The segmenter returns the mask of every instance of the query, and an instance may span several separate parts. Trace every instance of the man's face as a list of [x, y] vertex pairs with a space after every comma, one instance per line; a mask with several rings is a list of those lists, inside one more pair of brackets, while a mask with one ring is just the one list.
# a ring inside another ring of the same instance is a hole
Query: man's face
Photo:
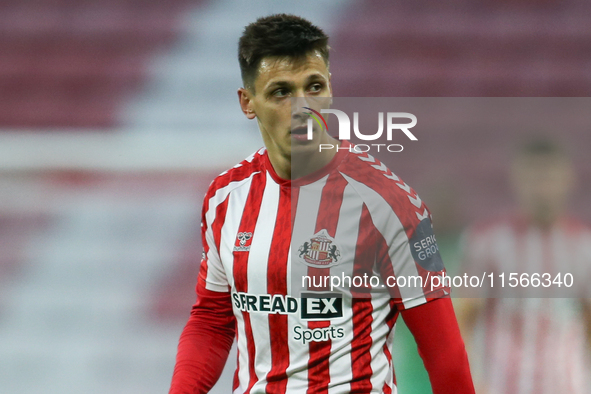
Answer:
[[[307, 114], [305, 116], [303, 107], [319, 107], [316, 98], [331, 97], [330, 75], [326, 64], [319, 52], [312, 52], [304, 58], [299, 59], [270, 57], [262, 59], [254, 85], [254, 92], [250, 88], [246, 93], [248, 97], [248, 108], [257, 119], [265, 145], [270, 155], [280, 156], [284, 158], [291, 158], [292, 153], [297, 154], [304, 154], [318, 151], [318, 144], [323, 142], [328, 136], [320, 130], [315, 129], [313, 140], [308, 140], [306, 134]], [[292, 105], [292, 98], [298, 98], [296, 105]]]
[[516, 159], [513, 166], [513, 184], [522, 208], [529, 217], [539, 224], [550, 225], [562, 215], [569, 195], [572, 189], [574, 176], [571, 164], [565, 157], [543, 156], [537, 156], [521, 157]]

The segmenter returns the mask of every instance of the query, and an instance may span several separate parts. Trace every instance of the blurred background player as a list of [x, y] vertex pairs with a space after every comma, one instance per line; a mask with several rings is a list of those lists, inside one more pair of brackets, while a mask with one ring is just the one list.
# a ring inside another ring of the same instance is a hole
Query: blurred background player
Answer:
[[[589, 302], [585, 293], [580, 293], [580, 298], [505, 298], [498, 281], [487, 298], [468, 298], [458, 300], [461, 326], [467, 342], [478, 387], [482, 393], [525, 394], [564, 393], [588, 394], [590, 321]], [[569, 197], [573, 189], [575, 178], [571, 160], [561, 146], [550, 140], [534, 139], [522, 146], [514, 157], [511, 168], [511, 181], [519, 206], [517, 212], [486, 223], [477, 224], [466, 232], [464, 240], [464, 259], [462, 272], [477, 274], [488, 273], [545, 273], [570, 272], [578, 283], [588, 283], [588, 275], [591, 264], [591, 231], [576, 218], [568, 215]]]

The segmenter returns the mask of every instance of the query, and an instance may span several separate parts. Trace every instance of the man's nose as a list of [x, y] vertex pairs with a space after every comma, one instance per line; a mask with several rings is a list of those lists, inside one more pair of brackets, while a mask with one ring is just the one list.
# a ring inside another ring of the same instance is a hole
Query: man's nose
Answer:
[[292, 106], [291, 110], [292, 118], [296, 119], [297, 118], [301, 118], [305, 116], [307, 117], [307, 113], [310, 111], [304, 108], [306, 107], [310, 107], [310, 106], [306, 97], [301, 96], [303, 97], [295, 97], [290, 100], [292, 100], [291, 104]]

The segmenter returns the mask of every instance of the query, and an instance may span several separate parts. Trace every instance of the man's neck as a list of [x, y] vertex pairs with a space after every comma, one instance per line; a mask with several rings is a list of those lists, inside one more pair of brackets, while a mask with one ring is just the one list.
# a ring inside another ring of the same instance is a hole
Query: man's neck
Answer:
[[[310, 154], [302, 154], [287, 156], [269, 154], [269, 159], [276, 173], [281, 179], [292, 180], [304, 177], [317, 171], [328, 165], [337, 153], [337, 149], [331, 149], [320, 152], [314, 152]], [[334, 145], [339, 146], [340, 142], [335, 140]]]

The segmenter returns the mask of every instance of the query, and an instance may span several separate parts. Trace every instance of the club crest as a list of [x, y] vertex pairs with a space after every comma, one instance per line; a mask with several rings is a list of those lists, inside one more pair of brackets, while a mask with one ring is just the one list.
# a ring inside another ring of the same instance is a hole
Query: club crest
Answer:
[[329, 236], [328, 232], [324, 229], [315, 234], [310, 240], [303, 243], [298, 250], [298, 257], [301, 262], [311, 267], [320, 268], [328, 268], [339, 264], [340, 252], [338, 247], [335, 243], [333, 238]]

